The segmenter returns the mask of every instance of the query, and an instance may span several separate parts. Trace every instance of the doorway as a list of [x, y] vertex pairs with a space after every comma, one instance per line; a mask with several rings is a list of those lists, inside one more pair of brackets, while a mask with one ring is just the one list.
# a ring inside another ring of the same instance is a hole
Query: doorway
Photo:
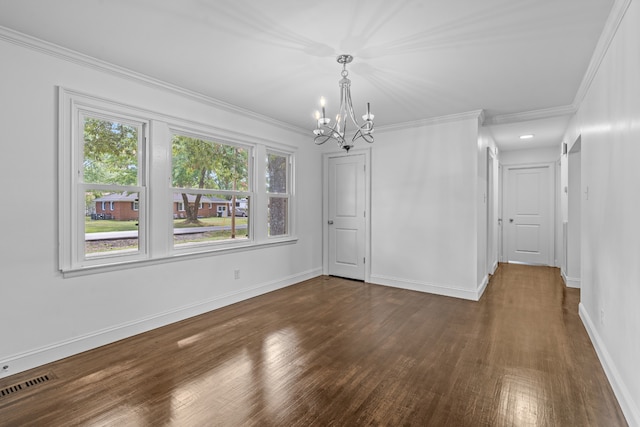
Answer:
[[351, 151], [351, 153], [338, 153], [325, 155], [324, 162], [324, 222], [323, 226], [324, 244], [324, 259], [323, 266], [324, 274], [365, 281], [369, 279], [369, 270], [366, 265], [370, 256], [369, 245], [369, 193], [370, 183], [367, 167], [369, 156], [369, 151]]
[[505, 169], [505, 180], [506, 188], [504, 212], [504, 245], [507, 262], [537, 265], [552, 265], [554, 236], [553, 216], [554, 196], [554, 170], [551, 164], [525, 166], [510, 166]]
[[498, 234], [497, 230], [498, 220], [498, 216], [496, 210], [497, 205], [496, 200], [497, 190], [498, 186], [495, 177], [495, 171], [496, 157], [493, 149], [487, 146], [487, 187], [486, 191], [487, 221], [486, 228], [487, 226], [487, 273], [494, 274], [498, 264], [498, 250], [497, 246], [498, 240], [497, 238]]
[[568, 159], [567, 163], [568, 169], [568, 187], [567, 194], [568, 216], [565, 230], [566, 234], [565, 239], [565, 267], [562, 273], [566, 284], [569, 287], [579, 288], [581, 279], [581, 202], [582, 198], [581, 181], [581, 139], [579, 136], [568, 153]]

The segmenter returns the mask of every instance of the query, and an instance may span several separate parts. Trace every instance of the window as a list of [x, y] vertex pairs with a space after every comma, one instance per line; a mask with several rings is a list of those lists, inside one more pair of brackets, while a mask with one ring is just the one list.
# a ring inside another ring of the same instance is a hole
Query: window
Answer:
[[[66, 275], [74, 275], [89, 271], [116, 269], [122, 263], [155, 262], [172, 256], [222, 252], [256, 246], [280, 244], [296, 241], [292, 231], [292, 180], [293, 150], [287, 145], [226, 130], [222, 138], [211, 125], [194, 123], [60, 88], [59, 93], [59, 251], [60, 270]], [[148, 156], [149, 147], [170, 156]], [[256, 185], [258, 176], [266, 178], [266, 185]], [[266, 158], [266, 162], [253, 160]]]
[[[234, 211], [227, 213], [227, 206], [238, 198], [251, 196], [250, 181], [250, 147], [214, 141], [204, 136], [198, 136], [175, 133], [172, 138], [172, 191], [176, 197], [181, 198], [186, 209], [184, 219], [174, 222], [174, 249], [190, 249], [195, 245], [199, 246], [222, 243], [228, 244], [240, 240], [246, 241], [249, 236], [247, 218], [236, 218]], [[203, 203], [211, 203], [217, 206], [215, 215], [203, 209]]]
[[[67, 135], [60, 151], [62, 197], [60, 227], [62, 247], [60, 254], [61, 270], [68, 270], [114, 262], [121, 262], [145, 258], [147, 253], [144, 229], [146, 218], [139, 216], [144, 214], [146, 189], [145, 164], [147, 121], [134, 116], [105, 109], [92, 108], [78, 103], [73, 105], [72, 113], [62, 126]], [[115, 231], [121, 237], [117, 240], [111, 239]], [[132, 203], [136, 204], [138, 209], [131, 209]]]
[[289, 234], [289, 210], [290, 192], [289, 188], [290, 172], [290, 157], [289, 155], [268, 151], [266, 158], [266, 189], [268, 196], [268, 216], [267, 220], [268, 228], [268, 236], [280, 236]]

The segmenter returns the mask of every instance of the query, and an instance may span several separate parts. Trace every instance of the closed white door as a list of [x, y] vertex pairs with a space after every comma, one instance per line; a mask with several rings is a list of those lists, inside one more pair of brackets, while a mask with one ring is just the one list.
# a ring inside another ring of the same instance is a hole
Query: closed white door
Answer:
[[551, 265], [553, 234], [552, 221], [553, 191], [550, 165], [536, 167], [509, 167], [507, 171], [506, 222], [507, 262], [522, 263], [540, 265]]
[[365, 186], [365, 156], [350, 154], [346, 156], [329, 158], [328, 167], [328, 262], [329, 274], [337, 276], [361, 280], [365, 278]]

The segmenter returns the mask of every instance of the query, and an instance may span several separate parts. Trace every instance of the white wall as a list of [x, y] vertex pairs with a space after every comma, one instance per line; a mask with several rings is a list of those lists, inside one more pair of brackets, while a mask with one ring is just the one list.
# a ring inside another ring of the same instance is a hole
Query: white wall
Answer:
[[[217, 106], [197, 96], [178, 92], [97, 66], [86, 66], [78, 55], [73, 62], [65, 58], [66, 53], [54, 49], [55, 55], [47, 53], [44, 45], [0, 31], [0, 57], [2, 61], [0, 112], [2, 119], [2, 155], [0, 159], [0, 182], [4, 183], [0, 221], [3, 225], [0, 253], [0, 324], [4, 325], [0, 342], [0, 366], [10, 366], [0, 376], [9, 375], [81, 351], [321, 274], [321, 172], [320, 151], [308, 137]], [[122, 103], [299, 147], [296, 156], [298, 174], [296, 178], [299, 239], [296, 243], [240, 252], [169, 261], [161, 264], [64, 279], [58, 270], [57, 237], [58, 188], [57, 183], [57, 108], [56, 89], [58, 85]], [[233, 269], [241, 269], [241, 279], [234, 280]]]
[[372, 152], [372, 196], [371, 281], [375, 283], [477, 300], [482, 279], [478, 277], [478, 114], [457, 120], [377, 133], [375, 146]]
[[640, 79], [640, 2], [632, 0], [618, 29], [579, 108], [577, 115], [577, 127], [581, 136], [582, 231], [581, 236], [581, 294], [580, 313], [627, 419], [630, 425], [640, 426], [640, 223], [639, 219], [640, 204]]
[[542, 163], [555, 163], [559, 158], [561, 153], [560, 148], [560, 141], [558, 141], [558, 147], [546, 147], [526, 149], [505, 151], [500, 151], [500, 163], [504, 165], [533, 164]]

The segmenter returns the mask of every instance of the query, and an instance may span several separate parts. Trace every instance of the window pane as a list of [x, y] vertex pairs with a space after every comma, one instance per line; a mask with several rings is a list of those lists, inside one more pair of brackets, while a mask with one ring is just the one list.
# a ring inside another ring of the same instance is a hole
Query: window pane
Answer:
[[172, 187], [177, 188], [201, 188], [238, 191], [248, 191], [249, 176], [248, 149], [174, 134], [172, 141]]
[[137, 127], [117, 122], [86, 117], [84, 121], [84, 138], [83, 179], [85, 183], [127, 185], [138, 185], [138, 147], [139, 131]]
[[268, 236], [274, 236], [284, 235], [288, 234], [288, 198], [278, 197], [269, 197], [268, 216]]
[[98, 191], [86, 191], [85, 196], [85, 257], [92, 257], [110, 254], [120, 254], [139, 250], [138, 235], [138, 205], [139, 193], [113, 193]]
[[174, 219], [173, 228], [174, 246], [179, 247], [194, 244], [237, 239], [248, 239], [249, 198], [240, 199], [236, 197], [236, 200], [243, 200], [244, 208], [232, 209], [234, 196], [210, 194], [205, 195], [186, 193], [174, 193], [172, 210]]
[[267, 153], [267, 158], [266, 178], [267, 193], [287, 193], [287, 169], [288, 157], [286, 156], [271, 153]]

